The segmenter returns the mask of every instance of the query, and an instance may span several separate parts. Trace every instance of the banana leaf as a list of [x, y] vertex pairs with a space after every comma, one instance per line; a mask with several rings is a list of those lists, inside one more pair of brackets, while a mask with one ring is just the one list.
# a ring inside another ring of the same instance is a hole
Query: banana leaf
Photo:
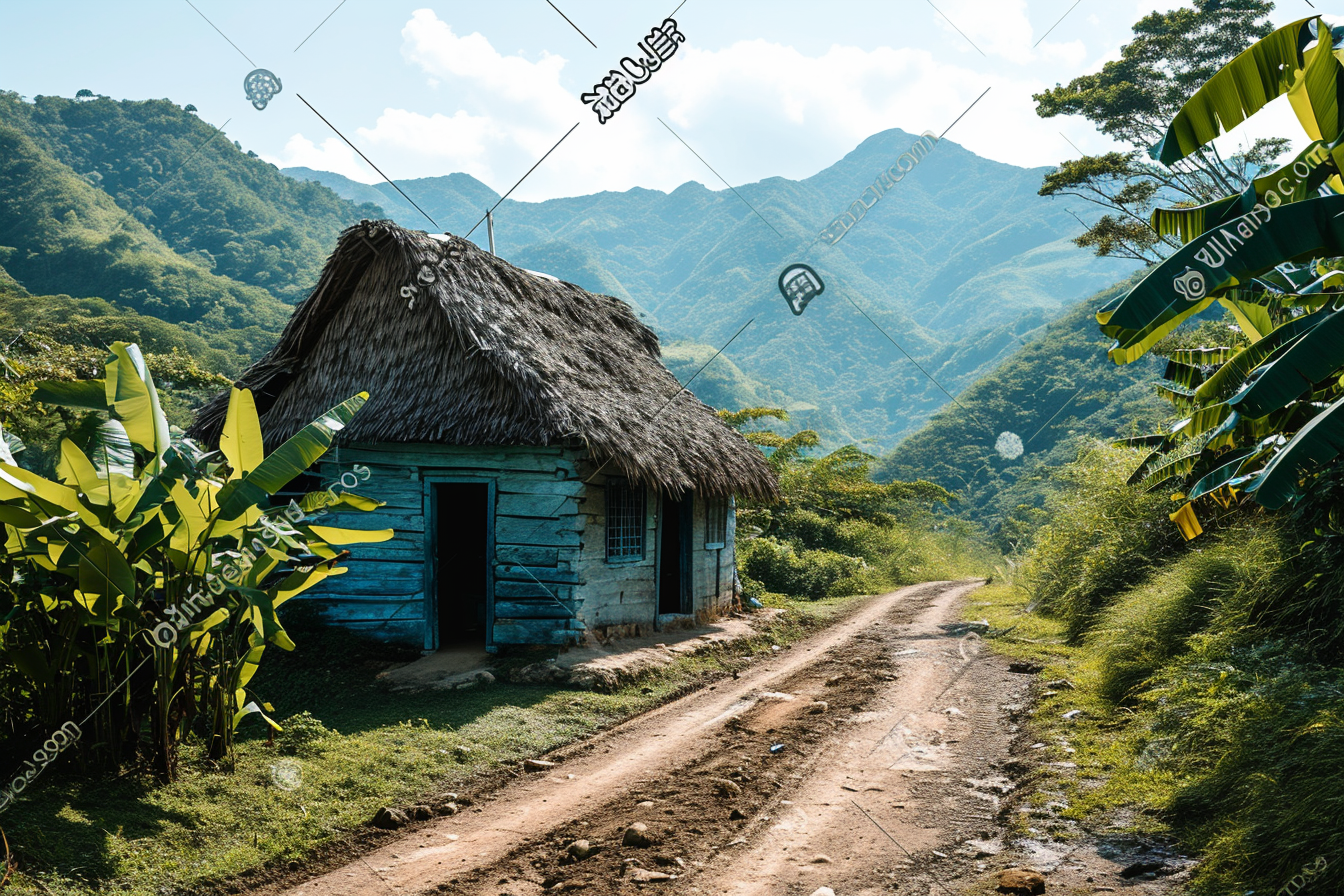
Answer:
[[1171, 383], [1160, 382], [1153, 385], [1159, 396], [1171, 403], [1177, 410], [1189, 410], [1197, 404], [1196, 394], [1194, 390]]
[[138, 346], [121, 342], [114, 342], [105, 369], [106, 405], [124, 425], [130, 441], [154, 455], [156, 467], [170, 444], [170, 436], [167, 420], [161, 408], [153, 380]]
[[1144, 491], [1153, 492], [1172, 480], [1183, 479], [1191, 470], [1198, 459], [1203, 449], [1203, 445], [1193, 446], [1172, 453], [1163, 458], [1161, 463], [1151, 466], [1147, 475], [1139, 484]]
[[[1312, 142], [1287, 165], [1255, 179], [1242, 193], [1224, 197], [1205, 204], [1183, 207], [1155, 209], [1150, 217], [1150, 226], [1162, 236], [1176, 236], [1185, 244], [1210, 230], [1251, 212], [1257, 203], [1263, 203], [1272, 209], [1288, 203], [1300, 201], [1317, 194], [1319, 188], [1331, 176], [1339, 173], [1330, 157], [1330, 149], [1323, 141]], [[1307, 174], [1303, 177], [1295, 167], [1300, 164], [1307, 168]]]
[[1235, 394], [1251, 371], [1262, 364], [1278, 350], [1317, 326], [1328, 312], [1318, 312], [1290, 320], [1260, 340], [1241, 350], [1210, 376], [1196, 391], [1197, 398], [1202, 402], [1224, 401]]
[[325, 453], [335, 439], [337, 433], [345, 427], [368, 398], [368, 392], [361, 393], [330, 409], [317, 420], [307, 425], [264, 459], [257, 467], [240, 479], [230, 481], [219, 493], [219, 518], [225, 520], [232, 520], [259, 505], [305, 471]]
[[1278, 451], [1246, 489], [1263, 507], [1276, 509], [1301, 496], [1300, 480], [1322, 465], [1335, 459], [1344, 448], [1344, 414], [1340, 410], [1344, 405], [1344, 399], [1339, 399], [1305, 425]]
[[1281, 263], [1320, 254], [1339, 255], [1344, 253], [1344, 196], [1330, 196], [1305, 200], [1271, 211], [1262, 206], [1253, 214], [1196, 238], [1153, 269], [1112, 311], [1097, 313], [1099, 324], [1137, 331], [1182, 315], [1209, 297], [1247, 281]]
[[1098, 320], [1102, 322], [1101, 331], [1116, 340], [1108, 351], [1108, 358], [1117, 365], [1129, 364], [1146, 354], [1151, 348], [1168, 335], [1187, 319], [1207, 309], [1216, 301], [1216, 296], [1208, 296], [1201, 301], [1182, 309], [1178, 309], [1145, 327], [1134, 329], [1127, 329], [1110, 326], [1101, 320], [1101, 315], [1109, 313], [1104, 309], [1098, 312]]
[[240, 390], [235, 387], [231, 393], [225, 421], [219, 440], [220, 451], [231, 464], [230, 480], [239, 478], [255, 469], [265, 458], [262, 433], [253, 395], [250, 390]]
[[1228, 399], [1228, 403], [1245, 416], [1257, 418], [1279, 409], [1310, 392], [1314, 386], [1344, 366], [1344, 312], [1330, 312], [1314, 327], [1287, 345], [1271, 359], [1254, 370], [1241, 390]]
[[1239, 349], [1231, 347], [1216, 347], [1212, 348], [1186, 349], [1170, 351], [1166, 356], [1169, 360], [1188, 365], [1203, 366], [1215, 366], [1222, 365], [1237, 353]]
[[0, 425], [0, 462], [16, 465], [15, 455], [25, 450], [26, 446], [19, 437]]
[[1242, 331], [1253, 341], [1258, 340], [1269, 334], [1275, 327], [1268, 308], [1258, 304], [1241, 300], [1239, 296], [1244, 290], [1232, 290], [1239, 295], [1223, 295], [1218, 298], [1219, 303], [1231, 311]]
[[[1279, 28], [1241, 53], [1222, 68], [1188, 99], [1171, 123], [1162, 140], [1149, 150], [1150, 157], [1168, 166], [1188, 156], [1257, 112], [1272, 100], [1287, 93], [1302, 81], [1309, 65], [1325, 68], [1320, 52], [1303, 54], [1320, 32], [1324, 38], [1316, 48], [1330, 54], [1331, 34], [1314, 15]], [[1313, 87], [1317, 94], [1310, 97], [1312, 107], [1335, 103], [1335, 95], [1322, 95], [1323, 88]], [[1322, 139], [1318, 132], [1313, 139]]]
[[1207, 378], [1208, 372], [1203, 365], [1194, 365], [1185, 363], [1169, 358], [1163, 373], [1162, 378], [1170, 383], [1188, 390], [1193, 394], [1193, 390]]
[[1114, 447], [1127, 448], [1164, 448], [1170, 444], [1170, 435], [1163, 433], [1131, 437], [1116, 440], [1111, 443]]
[[37, 383], [32, 398], [43, 403], [72, 408], [106, 411], [108, 407], [105, 381], [101, 379], [74, 381], [44, 381]]

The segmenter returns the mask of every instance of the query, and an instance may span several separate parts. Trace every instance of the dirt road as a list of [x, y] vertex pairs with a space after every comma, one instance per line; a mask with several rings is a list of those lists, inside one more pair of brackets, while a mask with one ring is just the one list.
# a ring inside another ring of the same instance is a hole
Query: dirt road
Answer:
[[[722, 682], [548, 757], [557, 765], [509, 784], [459, 815], [433, 820], [374, 852], [286, 892], [300, 896], [429, 892], [523, 896], [561, 892], [628, 893], [651, 889], [680, 894], [809, 894], [822, 885], [844, 894], [939, 891], [977, 875], [997, 848], [999, 795], [1014, 786], [996, 768], [1008, 755], [1012, 734], [1000, 704], [1025, 699], [1029, 678], [1009, 672], [958, 619], [959, 601], [979, 583], [925, 583], [872, 599], [846, 619]], [[649, 845], [623, 845], [627, 827], [642, 822]], [[575, 840], [587, 840], [595, 854], [576, 861], [567, 849]]]

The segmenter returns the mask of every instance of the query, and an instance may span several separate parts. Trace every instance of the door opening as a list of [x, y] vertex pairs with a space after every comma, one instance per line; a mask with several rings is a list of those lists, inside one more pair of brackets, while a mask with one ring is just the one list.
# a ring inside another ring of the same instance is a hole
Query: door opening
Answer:
[[658, 556], [659, 560], [658, 587], [658, 615], [689, 613], [686, 599], [685, 576], [685, 547], [688, 540], [683, 532], [684, 524], [691, 519], [689, 504], [690, 497], [678, 500], [665, 495], [661, 499], [662, 515]]
[[489, 483], [441, 483], [434, 486], [436, 491], [437, 541], [436, 545], [438, 633], [440, 647], [456, 644], [486, 644], [489, 547]]

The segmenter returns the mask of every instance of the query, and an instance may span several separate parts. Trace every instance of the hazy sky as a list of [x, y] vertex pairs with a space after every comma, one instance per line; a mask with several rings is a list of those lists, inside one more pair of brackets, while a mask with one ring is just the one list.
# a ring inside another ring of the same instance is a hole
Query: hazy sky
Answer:
[[[1171, 0], [1078, 0], [998, 0], [935, 0], [942, 16], [925, 0], [688, 0], [675, 15], [687, 42], [605, 125], [578, 99], [671, 12], [677, 0], [554, 0], [598, 47], [594, 48], [544, 0], [495, 0], [485, 3], [336, 0], [191, 0], [238, 48], [233, 47], [184, 0], [84, 2], [0, 0], [0, 89], [71, 96], [81, 87], [119, 99], [161, 97], [198, 106], [202, 117], [272, 163], [330, 169], [369, 183], [379, 179], [297, 97], [301, 94], [393, 179], [466, 171], [499, 191], [506, 190], [577, 121], [582, 124], [513, 196], [529, 200], [640, 186], [668, 191], [690, 179], [720, 188], [714, 176], [658, 122], [662, 118], [734, 185], [773, 176], [806, 177], [836, 161], [866, 137], [887, 128], [942, 131], [988, 86], [990, 91], [948, 137], [985, 157], [1020, 165], [1048, 165], [1076, 155], [1062, 135], [1087, 152], [1110, 146], [1085, 120], [1043, 120], [1034, 115], [1031, 93], [1100, 67], [1130, 37], [1132, 24], [1148, 11], [1179, 5]], [[283, 93], [257, 112], [244, 96], [243, 79], [254, 67], [267, 68], [283, 80]], [[1276, 108], [1251, 121], [1232, 138], [1301, 132], [1284, 108]], [[1273, 20], [1279, 25], [1312, 13], [1305, 0], [1284, 0]], [[335, 12], [300, 49], [294, 50], [334, 8]]]

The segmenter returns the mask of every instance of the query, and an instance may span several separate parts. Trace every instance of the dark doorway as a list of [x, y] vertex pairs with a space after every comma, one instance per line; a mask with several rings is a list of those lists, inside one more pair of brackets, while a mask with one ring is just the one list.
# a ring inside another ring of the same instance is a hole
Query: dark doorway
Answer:
[[692, 519], [689, 506], [690, 497], [679, 500], [663, 495], [661, 502], [662, 513], [658, 559], [658, 614], [679, 614], [689, 612], [685, 598], [685, 547], [687, 540], [684, 531], [685, 524]]
[[482, 644], [486, 642], [489, 547], [489, 485], [485, 483], [441, 483], [435, 485], [437, 536], [436, 548], [438, 629], [440, 646], [468, 643]]

